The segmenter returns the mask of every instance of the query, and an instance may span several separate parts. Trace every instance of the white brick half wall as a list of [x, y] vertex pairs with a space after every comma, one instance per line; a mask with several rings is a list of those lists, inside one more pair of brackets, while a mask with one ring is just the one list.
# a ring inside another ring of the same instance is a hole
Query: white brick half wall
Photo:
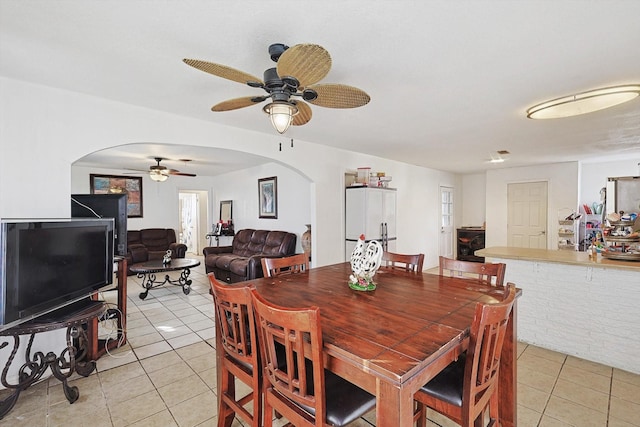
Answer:
[[492, 262], [503, 262], [507, 264], [506, 280], [514, 283], [524, 291], [518, 302], [518, 339], [524, 342], [639, 374], [640, 370], [640, 272], [608, 268], [542, 262], [492, 258]]

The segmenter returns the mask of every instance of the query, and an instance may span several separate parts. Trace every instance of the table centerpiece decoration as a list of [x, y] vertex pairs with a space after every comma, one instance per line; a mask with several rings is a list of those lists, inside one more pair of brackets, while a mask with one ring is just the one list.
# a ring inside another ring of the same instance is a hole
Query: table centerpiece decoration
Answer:
[[372, 240], [365, 247], [365, 237], [362, 233], [351, 255], [350, 261], [352, 273], [349, 277], [349, 288], [360, 291], [371, 291], [376, 289], [376, 284], [373, 279], [381, 264], [383, 252], [382, 246], [377, 240]]

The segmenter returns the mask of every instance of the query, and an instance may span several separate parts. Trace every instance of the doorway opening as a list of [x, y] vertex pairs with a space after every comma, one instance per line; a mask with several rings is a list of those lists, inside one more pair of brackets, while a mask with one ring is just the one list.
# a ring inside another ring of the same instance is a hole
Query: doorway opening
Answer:
[[187, 252], [193, 254], [197, 255], [201, 254], [202, 250], [206, 245], [205, 238], [207, 231], [207, 217], [208, 195], [207, 191], [189, 190], [181, 190], [179, 193], [179, 221], [180, 225], [179, 234], [179, 241], [187, 246]]

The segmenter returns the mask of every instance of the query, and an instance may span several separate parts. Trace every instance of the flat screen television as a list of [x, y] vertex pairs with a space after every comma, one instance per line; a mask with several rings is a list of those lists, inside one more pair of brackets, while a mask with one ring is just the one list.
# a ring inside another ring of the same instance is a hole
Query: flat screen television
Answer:
[[71, 216], [81, 218], [85, 217], [92, 218], [113, 218], [115, 221], [114, 239], [115, 237], [115, 254], [121, 256], [126, 256], [127, 250], [127, 194], [71, 194]]
[[87, 298], [101, 288], [113, 282], [113, 241], [114, 219], [8, 220], [4, 219], [0, 221], [0, 330], [6, 329]]

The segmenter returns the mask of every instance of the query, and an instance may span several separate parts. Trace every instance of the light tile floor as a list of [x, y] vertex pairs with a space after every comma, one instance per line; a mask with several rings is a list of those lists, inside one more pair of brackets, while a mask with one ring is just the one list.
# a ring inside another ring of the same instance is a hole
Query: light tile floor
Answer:
[[[144, 301], [137, 297], [142, 288], [134, 275], [128, 279], [128, 343], [110, 355], [105, 355], [98, 360], [97, 371], [86, 378], [75, 374], [69, 384], [79, 387], [80, 397], [74, 404], [68, 404], [59, 381], [53, 377], [42, 381], [23, 392], [13, 410], [0, 422], [0, 426], [31, 427], [83, 426], [92, 427], [178, 427], [213, 426], [217, 423], [213, 309], [207, 279], [202, 265], [192, 271], [193, 286], [190, 295], [184, 295], [179, 287], [166, 286], [152, 290]], [[534, 346], [518, 343], [518, 414], [520, 427], [619, 427], [640, 426], [640, 376]], [[429, 412], [429, 425], [446, 427], [455, 425], [437, 414]], [[375, 417], [372, 413], [352, 425], [362, 427], [375, 425]], [[108, 301], [115, 301], [115, 292], [106, 292], [102, 297]], [[102, 333], [108, 333], [108, 325], [102, 325]], [[1, 391], [0, 398], [6, 397], [6, 391]], [[243, 426], [236, 420], [234, 426]]]

